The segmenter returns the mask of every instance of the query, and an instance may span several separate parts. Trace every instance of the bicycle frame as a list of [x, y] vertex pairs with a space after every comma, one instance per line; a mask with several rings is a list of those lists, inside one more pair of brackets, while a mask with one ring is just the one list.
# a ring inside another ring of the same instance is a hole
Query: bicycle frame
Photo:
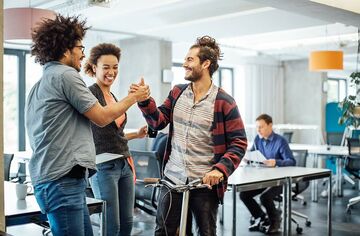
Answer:
[[198, 179], [183, 185], [175, 185], [166, 180], [162, 179], [158, 179], [150, 178], [148, 179], [144, 179], [144, 182], [149, 184], [145, 186], [149, 186], [158, 187], [164, 186], [168, 187], [170, 191], [174, 191], [178, 192], [183, 193], [182, 204], [180, 221], [179, 232], [179, 236], [186, 236], [186, 231], [188, 211], [189, 198], [190, 194], [190, 190], [195, 189], [203, 188], [207, 188], [211, 189], [211, 186], [206, 184], [202, 184], [202, 180]]

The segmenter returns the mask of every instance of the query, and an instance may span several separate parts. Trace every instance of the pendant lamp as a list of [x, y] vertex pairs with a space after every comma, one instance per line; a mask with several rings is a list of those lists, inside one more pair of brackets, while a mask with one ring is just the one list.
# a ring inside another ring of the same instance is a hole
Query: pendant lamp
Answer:
[[319, 71], [338, 70], [342, 70], [343, 68], [343, 51], [314, 51], [310, 53], [309, 62], [309, 70], [312, 71]]
[[9, 8], [4, 10], [4, 38], [5, 42], [16, 43], [31, 43], [31, 30], [35, 27], [37, 23], [42, 21], [45, 18], [51, 19], [55, 19], [56, 15], [54, 11], [46, 9], [30, 8]]

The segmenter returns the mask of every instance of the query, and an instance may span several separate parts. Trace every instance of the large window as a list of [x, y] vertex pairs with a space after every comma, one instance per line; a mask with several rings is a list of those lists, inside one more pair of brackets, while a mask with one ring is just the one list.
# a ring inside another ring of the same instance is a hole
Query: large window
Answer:
[[338, 102], [342, 101], [347, 94], [347, 80], [345, 79], [338, 79], [328, 78], [327, 84], [328, 84], [327, 98], [327, 102]]
[[19, 143], [18, 132], [19, 134], [18, 125], [18, 115], [19, 111], [18, 106], [18, 100], [19, 94], [18, 87], [19, 75], [18, 71], [19, 65], [19, 58], [15, 55], [4, 55], [3, 62], [4, 69], [3, 95], [3, 110], [4, 132], [4, 152], [13, 152], [18, 150]]
[[[213, 75], [212, 77], [214, 84], [223, 89], [228, 93], [233, 96], [234, 92], [234, 80], [233, 69], [231, 68], [220, 67]], [[172, 70], [174, 74], [174, 79], [172, 82], [172, 86], [178, 84], [189, 83], [184, 78], [185, 73], [184, 69], [181, 64], [177, 63], [174, 63], [172, 69]]]
[[24, 116], [25, 102], [26, 98], [31, 88], [41, 77], [42, 69], [39, 64], [35, 64], [34, 60], [30, 55], [28, 50], [5, 49], [3, 58], [4, 64], [4, 72], [3, 76], [4, 84], [3, 92], [4, 100], [4, 152], [12, 153], [18, 151], [23, 151], [29, 149], [28, 144], [26, 140], [27, 136], [25, 132], [25, 114]]

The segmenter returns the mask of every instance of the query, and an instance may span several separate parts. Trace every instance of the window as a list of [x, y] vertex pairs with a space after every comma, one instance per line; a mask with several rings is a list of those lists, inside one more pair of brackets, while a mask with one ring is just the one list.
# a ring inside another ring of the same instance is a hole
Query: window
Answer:
[[[219, 69], [213, 74], [212, 79], [215, 85], [222, 88], [223, 89], [232, 96], [233, 96], [234, 92], [234, 76], [233, 69], [231, 68], [219, 67]], [[172, 70], [174, 74], [174, 79], [172, 82], [172, 86], [176, 85], [177, 84], [182, 84], [187, 83], [189, 82], [184, 79], [184, 69], [180, 63], [174, 63], [172, 69]]]
[[29, 51], [13, 49], [5, 49], [3, 58], [4, 64], [4, 72], [3, 76], [4, 82], [4, 118], [4, 151], [11, 153], [19, 151], [23, 151], [29, 149], [26, 140], [27, 136], [25, 133], [25, 116], [24, 112], [25, 108], [25, 100], [31, 88], [40, 78], [43, 70], [39, 64], [35, 64], [34, 59], [30, 56]]
[[18, 92], [19, 70], [18, 72], [19, 64], [19, 58], [15, 55], [4, 55], [3, 61], [4, 65], [3, 86], [3, 104], [4, 136], [4, 153], [12, 153], [18, 150], [19, 142], [18, 135], [18, 115], [19, 111], [18, 106], [18, 99], [19, 95]]
[[343, 99], [347, 94], [347, 81], [346, 79], [342, 79], [328, 78], [327, 84], [328, 84], [327, 98], [327, 102], [339, 102], [343, 100]]

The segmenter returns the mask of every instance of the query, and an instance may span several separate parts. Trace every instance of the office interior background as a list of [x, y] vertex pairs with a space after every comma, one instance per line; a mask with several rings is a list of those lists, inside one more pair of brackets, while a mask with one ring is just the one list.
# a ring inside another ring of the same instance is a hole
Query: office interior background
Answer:
[[[152, 96], [159, 104], [165, 99], [173, 85], [185, 82], [182, 64], [188, 49], [198, 36], [209, 35], [218, 40], [224, 56], [218, 71], [213, 77], [214, 83], [221, 87], [235, 98], [246, 127], [248, 137], [251, 141], [255, 134], [254, 120], [260, 113], [267, 113], [272, 116], [275, 124], [294, 124], [300, 126], [294, 131], [293, 142], [308, 144], [326, 144], [326, 103], [339, 102], [347, 95], [356, 93], [356, 88], [350, 85], [349, 75], [358, 69], [358, 52], [360, 20], [360, 1], [354, 0], [333, 1], [329, 0], [196, 0], [107, 0], [103, 1], [79, 0], [4, 0], [2, 10], [16, 7], [49, 9], [65, 15], [79, 15], [87, 20], [87, 25], [91, 27], [83, 41], [86, 57], [92, 47], [102, 42], [112, 42], [122, 49], [118, 77], [112, 92], [119, 98], [126, 96], [130, 83], [137, 83], [143, 75], [146, 83], [150, 85]], [[3, 122], [1, 126], [3, 133], [2, 148], [4, 153], [30, 150], [24, 124], [24, 106], [26, 97], [32, 86], [41, 77], [42, 69], [30, 55], [30, 41], [19, 41], [3, 40], [3, 71], [2, 75]], [[311, 52], [320, 50], [338, 50], [343, 51], [344, 70], [314, 72], [309, 70], [309, 56]], [[129, 121], [126, 128], [135, 129], [146, 123], [135, 105], [128, 112]], [[0, 207], [0, 229], [4, 230], [3, 207]], [[96, 81], [81, 72], [86, 83], [90, 85]], [[146, 140], [143, 145], [149, 146]]]

